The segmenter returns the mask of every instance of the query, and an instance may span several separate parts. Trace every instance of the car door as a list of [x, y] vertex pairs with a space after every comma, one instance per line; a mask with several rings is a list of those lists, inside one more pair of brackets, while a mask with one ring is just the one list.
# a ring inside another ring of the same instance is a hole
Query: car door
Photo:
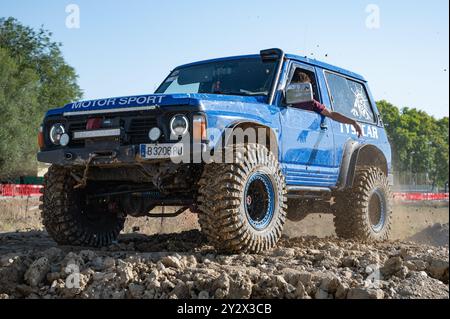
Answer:
[[[335, 164], [335, 148], [332, 128], [329, 122], [330, 120], [314, 112], [301, 109], [288, 105], [282, 101], [280, 102], [281, 144], [281, 162], [286, 178], [287, 184], [295, 186], [330, 187], [335, 185], [337, 180], [338, 170]], [[292, 62], [289, 73], [285, 87], [289, 84], [296, 69], [299, 68], [307, 73], [315, 83], [313, 85], [315, 99], [322, 103], [319, 83], [317, 80], [315, 68], [306, 64], [298, 62]]]
[[336, 148], [336, 165], [340, 167], [342, 160], [343, 154], [346, 143], [353, 140], [361, 144], [372, 143], [379, 144], [379, 140], [384, 140], [384, 132], [381, 128], [373, 108], [374, 103], [365, 82], [354, 79], [329, 71], [323, 70], [323, 72], [319, 73], [320, 81], [324, 81], [324, 87], [327, 87], [332, 109], [358, 121], [363, 131], [363, 136], [359, 139], [353, 126], [332, 121], [331, 125], [334, 133]]

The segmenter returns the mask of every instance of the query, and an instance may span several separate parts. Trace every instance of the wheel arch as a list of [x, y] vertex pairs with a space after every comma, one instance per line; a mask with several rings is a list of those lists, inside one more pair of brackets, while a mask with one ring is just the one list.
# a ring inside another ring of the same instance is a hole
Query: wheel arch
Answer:
[[[264, 144], [278, 159], [278, 137], [273, 128], [270, 127], [260, 122], [248, 120], [241, 120], [234, 123], [228, 126], [226, 130], [222, 133], [222, 137], [223, 145], [229, 145], [234, 141], [230, 141], [231, 138], [233, 138], [233, 133], [237, 130], [235, 129], [241, 128], [244, 132], [249, 128], [253, 128], [258, 129], [260, 128], [265, 129], [265, 141], [260, 141], [258, 138], [257, 143], [260, 144]], [[256, 136], [258, 137], [258, 134]]]
[[373, 144], [361, 144], [356, 141], [352, 140], [347, 142], [344, 148], [343, 156], [341, 164], [341, 168], [337, 186], [338, 190], [342, 190], [353, 186], [356, 171], [358, 167], [367, 166], [377, 167], [380, 169], [388, 176], [388, 162], [382, 150]]

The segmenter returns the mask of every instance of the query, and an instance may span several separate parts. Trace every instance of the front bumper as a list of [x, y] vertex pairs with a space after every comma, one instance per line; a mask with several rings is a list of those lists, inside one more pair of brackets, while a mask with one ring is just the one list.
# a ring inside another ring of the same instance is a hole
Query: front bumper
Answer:
[[207, 151], [207, 145], [203, 143], [194, 147], [191, 145], [188, 152], [188, 158], [171, 158], [169, 157], [165, 159], [145, 159], [140, 156], [140, 145], [120, 146], [113, 149], [108, 149], [100, 151], [98, 149], [80, 148], [56, 149], [54, 150], [42, 151], [37, 154], [37, 161], [49, 164], [54, 164], [62, 166], [85, 166], [89, 164], [93, 166], [113, 166], [132, 165], [138, 163], [149, 163], [165, 161], [184, 162], [189, 161], [189, 158], [203, 158], [202, 154]]
[[82, 166], [86, 165], [94, 154], [96, 156], [91, 162], [92, 165], [125, 164], [129, 163], [130, 164], [136, 161], [137, 152], [136, 151], [136, 146], [122, 146], [115, 149], [100, 152], [84, 148], [70, 149], [58, 149], [46, 151], [42, 151], [37, 154], [37, 160], [44, 163], [53, 164], [64, 166]]

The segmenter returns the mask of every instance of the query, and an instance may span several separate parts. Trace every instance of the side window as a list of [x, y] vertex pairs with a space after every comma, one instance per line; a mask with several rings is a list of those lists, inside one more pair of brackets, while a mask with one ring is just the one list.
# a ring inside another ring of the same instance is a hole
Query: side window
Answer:
[[326, 77], [330, 92], [332, 103], [335, 111], [339, 112], [347, 116], [360, 121], [371, 122], [371, 123], [375, 122], [375, 118], [365, 87], [360, 83], [326, 71]]

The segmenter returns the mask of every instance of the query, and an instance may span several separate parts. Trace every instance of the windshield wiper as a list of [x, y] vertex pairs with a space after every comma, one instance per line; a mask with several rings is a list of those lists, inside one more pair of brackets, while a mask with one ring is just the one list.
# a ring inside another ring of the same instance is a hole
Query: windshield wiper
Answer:
[[244, 96], [267, 96], [267, 92], [251, 92], [247, 91], [243, 92], [242, 91], [240, 92], [217, 92], [212, 94], [216, 94], [225, 95]]
[[260, 95], [267, 96], [268, 94], [268, 92], [267, 91], [255, 92], [249, 91], [244, 89], [240, 89], [240, 92], [250, 96], [262, 96]]

